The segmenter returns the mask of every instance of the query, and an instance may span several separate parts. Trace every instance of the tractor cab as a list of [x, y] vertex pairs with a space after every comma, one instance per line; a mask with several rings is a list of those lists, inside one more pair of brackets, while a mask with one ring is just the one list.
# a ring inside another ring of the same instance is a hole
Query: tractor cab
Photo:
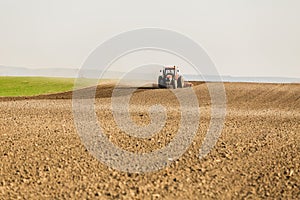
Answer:
[[164, 76], [168, 75], [172, 75], [173, 76], [179, 73], [179, 69], [175, 66], [171, 67], [164, 67], [163, 70], [161, 70], [160, 69], [161, 73], [162, 71]]

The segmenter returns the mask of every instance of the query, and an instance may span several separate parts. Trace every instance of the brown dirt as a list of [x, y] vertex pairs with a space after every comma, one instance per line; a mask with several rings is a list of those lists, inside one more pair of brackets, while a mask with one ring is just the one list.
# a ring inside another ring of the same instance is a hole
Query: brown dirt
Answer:
[[[226, 83], [227, 103], [227, 114], [223, 131], [217, 143], [208, 156], [201, 160], [197, 158], [200, 146], [209, 124], [210, 114], [210, 98], [205, 84], [194, 84], [194, 89], [198, 97], [201, 114], [198, 133], [193, 143], [186, 153], [178, 160], [166, 168], [156, 172], [143, 174], [124, 173], [109, 168], [90, 155], [82, 144], [75, 130], [72, 112], [72, 93], [39, 96], [35, 97], [1, 98], [0, 103], [0, 199], [84, 199], [88, 198], [113, 199], [213, 199], [269, 198], [300, 199], [300, 84], [266, 84], [244, 83]], [[113, 120], [109, 106], [112, 89], [111, 85], [98, 86], [96, 108], [99, 121], [105, 125], [103, 129], [112, 142], [124, 149], [135, 152], [146, 152], [163, 147], [171, 140], [178, 127], [179, 118], [178, 103], [175, 98], [168, 90], [141, 89], [131, 98], [131, 104], [139, 107], [132, 106], [131, 112], [133, 120], [139, 124], [146, 124], [151, 121], [147, 112], [147, 106], [157, 103], [163, 104], [167, 109], [168, 116], [165, 128], [150, 140], [133, 138], [120, 131]]]

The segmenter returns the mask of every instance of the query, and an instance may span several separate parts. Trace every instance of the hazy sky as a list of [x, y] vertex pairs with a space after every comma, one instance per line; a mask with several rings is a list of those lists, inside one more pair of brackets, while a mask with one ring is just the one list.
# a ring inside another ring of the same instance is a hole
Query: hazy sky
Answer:
[[34, 68], [65, 67], [79, 68], [90, 53], [100, 44], [114, 35], [129, 30], [146, 27], [157, 27], [175, 30], [188, 36], [204, 47], [217, 66], [218, 71], [223, 75], [248, 76], [273, 76], [300, 77], [300, 0], [294, 0], [198, 0], [187, 0], [183, 1], [169, 0], [109, 0], [105, 1], [95, 0], [0, 0], [0, 65], [11, 66], [18, 66]]

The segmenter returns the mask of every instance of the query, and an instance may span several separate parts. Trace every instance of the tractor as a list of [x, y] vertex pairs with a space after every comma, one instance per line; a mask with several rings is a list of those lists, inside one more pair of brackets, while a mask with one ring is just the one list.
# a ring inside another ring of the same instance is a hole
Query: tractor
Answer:
[[158, 81], [158, 87], [161, 88], [174, 88], [172, 89], [187, 87], [191, 87], [191, 84], [187, 82], [185, 84], [183, 76], [181, 75], [178, 67], [174, 66], [172, 67], [165, 67], [159, 72], [163, 73], [159, 76]]

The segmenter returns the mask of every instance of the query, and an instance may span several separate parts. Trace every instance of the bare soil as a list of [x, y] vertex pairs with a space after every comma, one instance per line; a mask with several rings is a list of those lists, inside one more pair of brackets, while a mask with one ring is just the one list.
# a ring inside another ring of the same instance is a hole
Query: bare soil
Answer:
[[[300, 199], [300, 84], [225, 83], [227, 98], [227, 112], [224, 129], [216, 145], [204, 159], [198, 160], [199, 151], [210, 121], [210, 97], [205, 83], [194, 83], [194, 89], [198, 97], [201, 115], [198, 132], [191, 146], [181, 158], [162, 170], [150, 173], [138, 174], [121, 172], [111, 169], [90, 155], [81, 141], [76, 131], [72, 111], [72, 92], [67, 93], [29, 97], [0, 98], [0, 199], [156, 199], [240, 199], [267, 198]], [[162, 131], [150, 139], [140, 139], [129, 136], [119, 130], [113, 118], [110, 107], [113, 85], [107, 84], [98, 86], [96, 97], [96, 109], [98, 118], [111, 142], [124, 149], [134, 152], [148, 152], [161, 148], [170, 142], [176, 133], [180, 118], [179, 103], [169, 90], [163, 89], [141, 89], [136, 92], [131, 99], [131, 117], [138, 124], [144, 125], [151, 122], [147, 108], [154, 104], [162, 104], [167, 110], [167, 122]]]

